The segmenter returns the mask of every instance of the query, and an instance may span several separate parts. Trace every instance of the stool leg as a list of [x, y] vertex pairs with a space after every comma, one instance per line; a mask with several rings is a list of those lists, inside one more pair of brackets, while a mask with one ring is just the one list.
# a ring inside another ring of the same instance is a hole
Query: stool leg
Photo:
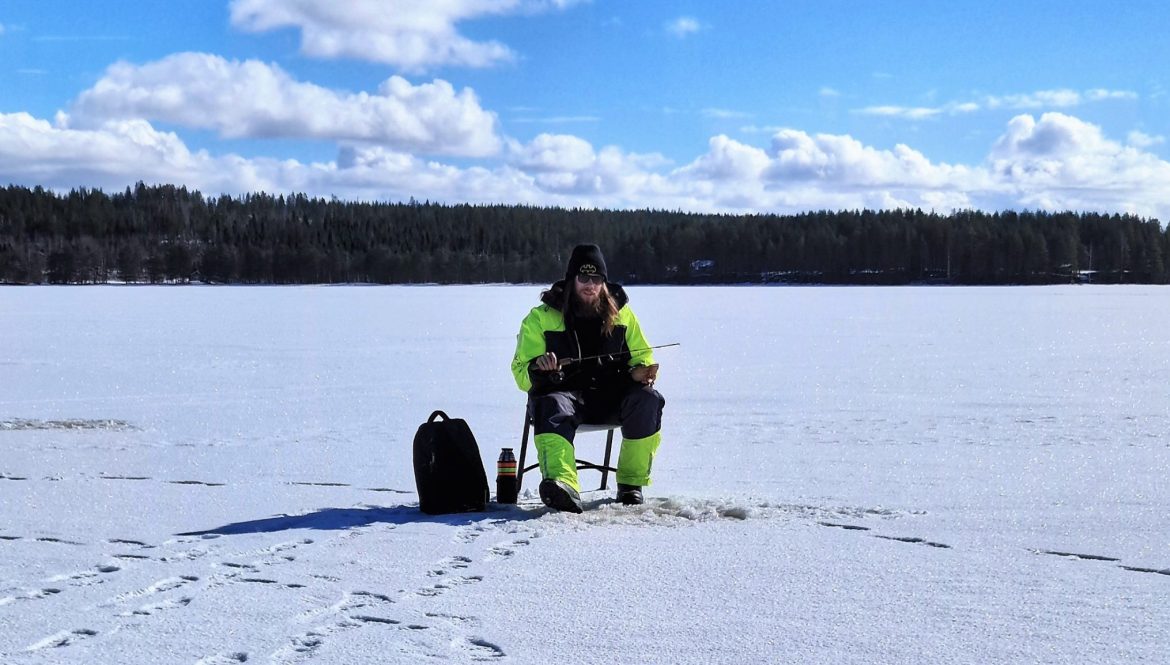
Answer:
[[607, 433], [607, 440], [603, 465], [601, 485], [599, 489], [603, 490], [607, 489], [608, 474], [609, 472], [614, 432], [611, 428]]

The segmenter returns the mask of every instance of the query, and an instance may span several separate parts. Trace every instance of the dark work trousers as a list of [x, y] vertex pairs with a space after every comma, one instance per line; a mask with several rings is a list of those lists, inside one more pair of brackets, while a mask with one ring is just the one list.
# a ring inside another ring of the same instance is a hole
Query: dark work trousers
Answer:
[[582, 424], [619, 424], [624, 439], [644, 439], [660, 431], [665, 400], [658, 391], [651, 387], [632, 383], [625, 391], [613, 390], [560, 391], [530, 397], [530, 407], [533, 418], [535, 435], [557, 434], [569, 442], [573, 441], [577, 427]]

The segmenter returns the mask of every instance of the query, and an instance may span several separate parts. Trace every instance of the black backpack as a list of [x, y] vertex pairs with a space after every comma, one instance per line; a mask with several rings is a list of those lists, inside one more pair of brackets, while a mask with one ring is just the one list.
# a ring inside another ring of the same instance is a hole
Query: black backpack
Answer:
[[485, 510], [489, 495], [489, 486], [477, 443], [465, 420], [449, 418], [443, 411], [435, 410], [427, 421], [418, 428], [413, 445], [414, 470], [421, 511], [430, 514], [439, 514]]

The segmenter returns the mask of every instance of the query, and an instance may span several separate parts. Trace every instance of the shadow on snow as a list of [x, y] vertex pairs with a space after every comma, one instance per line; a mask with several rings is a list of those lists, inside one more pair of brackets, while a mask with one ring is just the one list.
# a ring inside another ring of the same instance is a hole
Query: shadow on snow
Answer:
[[175, 536], [235, 535], [254, 533], [269, 533], [297, 529], [330, 530], [345, 530], [378, 523], [396, 524], [435, 523], [453, 526], [463, 526], [479, 522], [518, 522], [538, 518], [550, 511], [545, 508], [502, 507], [492, 503], [485, 512], [429, 515], [420, 511], [417, 506], [372, 507], [360, 508], [326, 508], [310, 513], [298, 515], [284, 515], [232, 523], [210, 529], [180, 533]]

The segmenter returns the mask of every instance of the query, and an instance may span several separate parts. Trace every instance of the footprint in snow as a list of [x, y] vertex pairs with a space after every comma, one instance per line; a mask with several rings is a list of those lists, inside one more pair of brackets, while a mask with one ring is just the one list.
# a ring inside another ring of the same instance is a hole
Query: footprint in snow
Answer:
[[353, 615], [349, 618], [364, 623], [376, 623], [390, 625], [400, 625], [402, 622], [398, 620], [385, 617], [380, 617], [368, 615]]
[[147, 596], [163, 593], [186, 586], [201, 579], [196, 576], [179, 576], [159, 580], [145, 588], [120, 594], [99, 605], [104, 607]]
[[466, 569], [472, 561], [469, 557], [463, 556], [454, 556], [443, 560], [439, 563], [439, 567], [428, 572], [428, 575], [433, 577], [438, 576], [446, 576], [451, 570]]
[[345, 592], [340, 601], [329, 607], [302, 616], [303, 620], [327, 614], [332, 614], [339, 617], [336, 621], [319, 626], [289, 639], [289, 643], [276, 650], [271, 656], [271, 662], [280, 664], [299, 662], [314, 654], [324, 643], [327, 638], [338, 633], [366, 626], [392, 627], [419, 630], [426, 630], [427, 626], [416, 624], [405, 625], [398, 619], [373, 613], [387, 605], [394, 604], [394, 600], [385, 595], [367, 591]]
[[297, 482], [295, 481], [288, 484], [302, 486], [333, 487], [350, 487], [350, 485], [346, 483], [334, 482]]
[[481, 638], [471, 638], [455, 640], [452, 644], [455, 649], [463, 653], [473, 661], [481, 662], [500, 659], [505, 657], [505, 652], [497, 645]]
[[165, 611], [185, 607], [191, 603], [194, 598], [187, 596], [175, 599], [171, 599], [157, 603], [147, 604], [142, 606], [135, 610], [121, 613], [119, 616], [125, 617], [150, 616]]
[[1116, 562], [1121, 559], [1106, 556], [1049, 550], [1033, 550], [1037, 553], [1081, 560], [1097, 561]]
[[467, 585], [483, 581], [483, 576], [479, 575], [467, 575], [469, 576], [450, 577], [441, 582], [437, 583], [430, 587], [425, 587], [416, 591], [417, 595], [425, 597], [435, 597], [443, 594], [455, 586]]
[[105, 564], [96, 566], [92, 569], [78, 572], [61, 574], [50, 577], [47, 581], [52, 582], [67, 582], [72, 586], [76, 587], [87, 586], [104, 583], [105, 580], [101, 579], [101, 576], [120, 571], [122, 567], [112, 564]]
[[40, 600], [62, 593], [62, 589], [50, 587], [28, 591], [21, 595], [0, 597], [0, 606], [6, 605], [21, 601]]
[[84, 543], [53, 537], [38, 537], [34, 539], [39, 542], [58, 544], [75, 545], [79, 546], [84, 545]]
[[483, 535], [485, 528], [480, 525], [460, 527], [456, 532], [454, 537], [458, 542], [467, 544], [473, 542]]
[[443, 619], [457, 625], [463, 625], [467, 624], [474, 625], [478, 624], [479, 620], [475, 617], [457, 615], [432, 612], [428, 612], [424, 614], [430, 618], [434, 618]]
[[[499, 558], [507, 558], [513, 556], [519, 548], [530, 545], [531, 541], [527, 538], [522, 538], [510, 542], [497, 545], [489, 549], [489, 554]], [[535, 534], [529, 537], [537, 537]]]
[[1122, 565], [1120, 567], [1127, 571], [1163, 575], [1170, 576], [1170, 568], [1162, 569], [1156, 569], [1144, 567], [1135, 567]]
[[218, 654], [197, 660], [195, 665], [234, 665], [238, 663], [244, 663], [249, 661], [249, 655], [245, 652], [235, 652], [226, 654]]
[[951, 549], [951, 546], [941, 543], [929, 541], [918, 537], [901, 537], [887, 536], [875, 534], [874, 537], [882, 539], [913, 544], [920, 544], [936, 548], [945, 549]]
[[817, 523], [823, 526], [848, 530], [866, 531], [870, 530], [869, 527], [847, 524], [828, 522], [823, 521]]
[[61, 631], [39, 641], [25, 649], [28, 651], [37, 651], [50, 648], [60, 648], [70, 646], [80, 641], [98, 635], [97, 631], [90, 629], [77, 629], [69, 631]]
[[249, 577], [251, 578], [241, 578], [237, 581], [248, 583], [252, 583], [266, 585], [278, 585], [284, 588], [295, 589], [305, 588], [306, 585], [298, 583], [288, 583], [282, 584], [276, 580], [264, 578]]
[[154, 547], [142, 541], [130, 539], [113, 538], [105, 541], [109, 544], [120, 545], [130, 545], [137, 546], [144, 549], [151, 549]]
[[500, 558], [505, 558], [513, 556], [515, 554], [515, 550], [509, 548], [501, 545], [490, 548], [489, 553]]
[[311, 631], [304, 634], [296, 636], [290, 639], [290, 643], [277, 649], [270, 657], [270, 662], [275, 664], [292, 663], [299, 662], [312, 655], [323, 643], [325, 635]]

